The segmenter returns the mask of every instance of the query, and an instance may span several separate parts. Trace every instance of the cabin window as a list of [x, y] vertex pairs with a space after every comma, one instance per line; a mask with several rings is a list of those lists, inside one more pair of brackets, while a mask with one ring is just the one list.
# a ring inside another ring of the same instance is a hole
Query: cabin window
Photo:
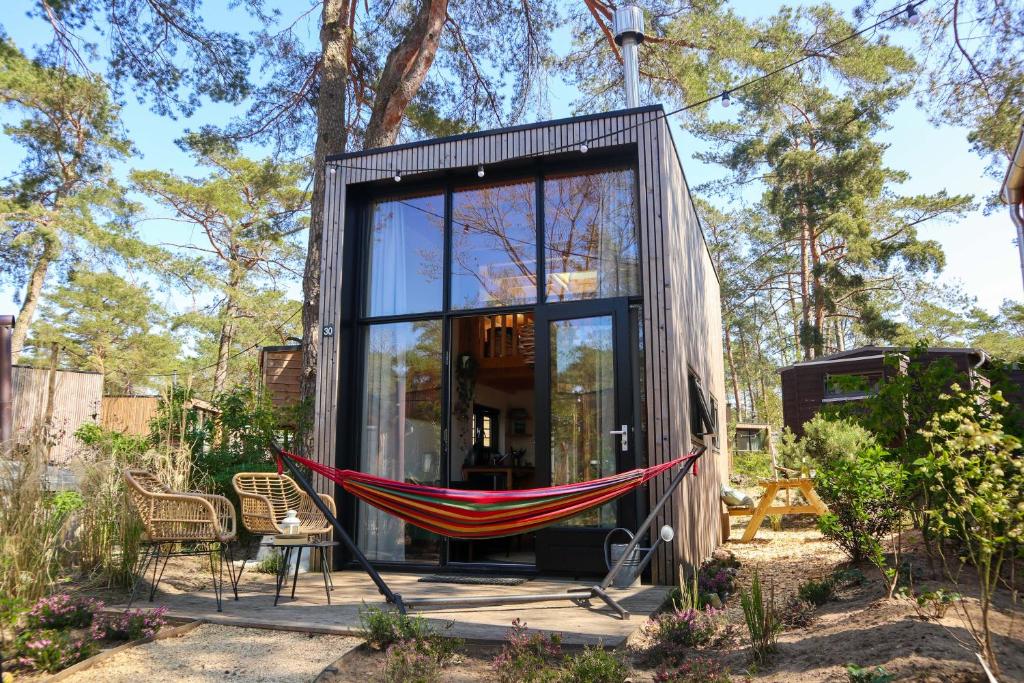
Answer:
[[623, 169], [580, 174], [548, 176], [544, 182], [544, 194], [546, 298], [550, 301], [559, 301], [639, 295], [639, 269], [636, 219], [637, 213], [634, 171]]
[[766, 450], [765, 445], [765, 432], [760, 429], [737, 428], [735, 436], [734, 450], [738, 452], [754, 452]]
[[824, 380], [824, 400], [852, 400], [864, 398], [876, 393], [883, 377], [881, 372], [864, 372], [856, 373], [826, 374]]
[[703, 442], [705, 436], [709, 434], [714, 435], [716, 428], [705, 398], [704, 391], [699, 377], [691, 371], [688, 380], [688, 389], [690, 409], [690, 427], [691, 437]]
[[441, 266], [444, 250], [444, 197], [442, 193], [424, 196], [393, 199], [372, 203], [369, 212], [369, 236], [366, 297], [365, 305], [368, 316], [383, 316], [430, 312], [442, 310], [443, 283]]
[[453, 192], [452, 202], [451, 306], [455, 309], [470, 309], [532, 303], [536, 301], [537, 291], [536, 261], [537, 257], [536, 223], [537, 217], [535, 181], [529, 180], [487, 185]]
[[[441, 481], [442, 388], [441, 320], [416, 321], [368, 325], [365, 329], [363, 367], [365, 371], [362, 394], [360, 471], [404, 482], [439, 485]], [[377, 561], [417, 560], [434, 562], [439, 559], [440, 537], [406, 527], [402, 520], [360, 502], [359, 544], [370, 559]]]

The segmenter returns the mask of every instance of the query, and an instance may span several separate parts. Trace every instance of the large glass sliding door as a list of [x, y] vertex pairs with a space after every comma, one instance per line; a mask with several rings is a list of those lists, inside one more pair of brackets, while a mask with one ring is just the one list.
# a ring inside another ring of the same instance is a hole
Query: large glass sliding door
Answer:
[[[631, 358], [628, 306], [640, 295], [635, 172], [627, 168], [605, 168], [446, 184], [444, 188], [376, 199], [366, 204], [359, 226], [358, 287], [351, 295], [355, 308], [350, 355], [354, 391], [346, 424], [353, 426], [351, 467], [399, 481], [467, 489], [517, 489], [578, 482], [604, 477], [636, 466], [633, 407], [638, 368]], [[601, 540], [609, 528], [634, 523], [636, 503], [616, 501], [578, 516], [553, 529], [520, 537], [472, 543], [442, 539], [362, 503], [354, 503], [358, 544], [372, 561], [434, 565], [449, 563], [537, 565], [539, 569], [587, 574], [601, 570]]]

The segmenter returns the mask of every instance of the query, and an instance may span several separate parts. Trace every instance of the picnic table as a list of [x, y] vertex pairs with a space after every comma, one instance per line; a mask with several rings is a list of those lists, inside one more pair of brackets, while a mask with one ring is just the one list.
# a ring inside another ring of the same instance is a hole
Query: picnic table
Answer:
[[[815, 492], [812, 478], [783, 478], [779, 479], [759, 481], [759, 485], [765, 488], [757, 506], [731, 507], [727, 510], [730, 516], [751, 516], [740, 542], [746, 543], [753, 540], [764, 518], [769, 515], [815, 514], [819, 516], [827, 512], [827, 508]], [[808, 503], [799, 505], [790, 504], [774, 505], [775, 496], [780, 491], [788, 492], [795, 489], [802, 493]]]

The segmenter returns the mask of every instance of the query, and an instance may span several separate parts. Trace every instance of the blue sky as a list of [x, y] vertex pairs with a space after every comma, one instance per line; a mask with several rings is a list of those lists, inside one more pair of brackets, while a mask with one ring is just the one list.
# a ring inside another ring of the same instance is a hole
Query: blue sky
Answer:
[[[985, 174], [985, 161], [969, 150], [966, 130], [951, 127], [937, 128], [930, 124], [926, 114], [907, 101], [891, 118], [892, 129], [882, 137], [890, 146], [885, 159], [891, 167], [908, 172], [911, 178], [900, 188], [907, 193], [929, 193], [944, 189], [953, 194], [974, 194], [979, 201], [999, 190], [999, 181]], [[1020, 271], [1013, 239], [1014, 230], [1006, 210], [1001, 208], [988, 217], [979, 210], [955, 223], [923, 224], [920, 236], [940, 241], [947, 255], [947, 265], [938, 281], [959, 285], [983, 307], [993, 312], [1004, 298], [1021, 299]], [[121, 177], [131, 168], [160, 168], [193, 175], [196, 170], [187, 156], [173, 142], [188, 128], [195, 128], [206, 122], [224, 123], [234, 114], [233, 108], [226, 105], [205, 105], [192, 120], [171, 120], [154, 115], [147, 107], [130, 99], [123, 108], [123, 123], [139, 154], [114, 170]], [[24, 16], [32, 3], [25, 0], [15, 0], [3, 23], [9, 37], [25, 50], [47, 38], [44, 22]], [[691, 159], [702, 144], [674, 124], [677, 142], [691, 187], [723, 175], [722, 169]], [[182, 223], [150, 219], [139, 227], [145, 238], [155, 242], [191, 239]], [[576, 91], [552, 79], [549, 100], [552, 118], [572, 114]], [[239, 12], [227, 12], [220, 3], [210, 2], [205, 10], [212, 24], [234, 26], [244, 32], [254, 23]], [[14, 172], [20, 152], [6, 137], [0, 137], [0, 178]], [[745, 0], [733, 4], [738, 12], [749, 17], [772, 13], [780, 4]], [[912, 47], [915, 38], [906, 28], [891, 31], [896, 42]], [[16, 311], [11, 291], [0, 289], [0, 311]], [[711, 116], [728, 118], [730, 111], [713, 102]], [[855, 2], [832, 3], [848, 14]], [[289, 13], [298, 13], [293, 4], [281, 1]], [[316, 31], [308, 30], [308, 41], [316, 42]], [[166, 295], [165, 301], [170, 305], [173, 297]], [[221, 21], [229, 16], [231, 24]]]

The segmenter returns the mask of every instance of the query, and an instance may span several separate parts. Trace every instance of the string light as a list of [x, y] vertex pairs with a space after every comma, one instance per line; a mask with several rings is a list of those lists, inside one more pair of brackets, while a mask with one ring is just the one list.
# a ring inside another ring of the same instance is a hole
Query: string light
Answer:
[[[667, 112], [659, 112], [658, 118], [667, 118], [703, 106], [720, 99], [724, 107], [732, 103], [730, 92], [740, 90], [756, 83], [763, 82], [784, 71], [815, 57], [818, 53], [806, 53], [801, 57], [761, 75], [739, 84], [729, 90], [683, 106]], [[859, 37], [892, 20], [903, 17], [913, 26], [921, 21], [921, 14], [917, 8], [928, 0], [911, 0], [905, 5], [901, 2], [882, 14], [877, 21], [825, 46], [823, 52]], [[580, 143], [571, 142], [541, 151], [525, 154], [517, 158], [526, 158], [566, 151], [576, 146], [581, 154], [587, 154], [590, 142], [624, 134], [627, 131], [650, 122], [646, 120], [597, 136]], [[388, 173], [386, 168], [354, 163], [345, 163], [346, 168], [382, 173]], [[413, 169], [414, 173], [451, 170], [452, 166], [448, 165], [441, 167], [428, 167]], [[395, 181], [400, 182], [400, 172], [395, 172]]]
[[477, 176], [482, 179], [485, 175], [485, 170], [483, 165], [479, 165], [477, 171]]
[[913, 2], [909, 2], [906, 7], [906, 14], [908, 23], [913, 26], [918, 25], [921, 19], [921, 15], [916, 9]]

